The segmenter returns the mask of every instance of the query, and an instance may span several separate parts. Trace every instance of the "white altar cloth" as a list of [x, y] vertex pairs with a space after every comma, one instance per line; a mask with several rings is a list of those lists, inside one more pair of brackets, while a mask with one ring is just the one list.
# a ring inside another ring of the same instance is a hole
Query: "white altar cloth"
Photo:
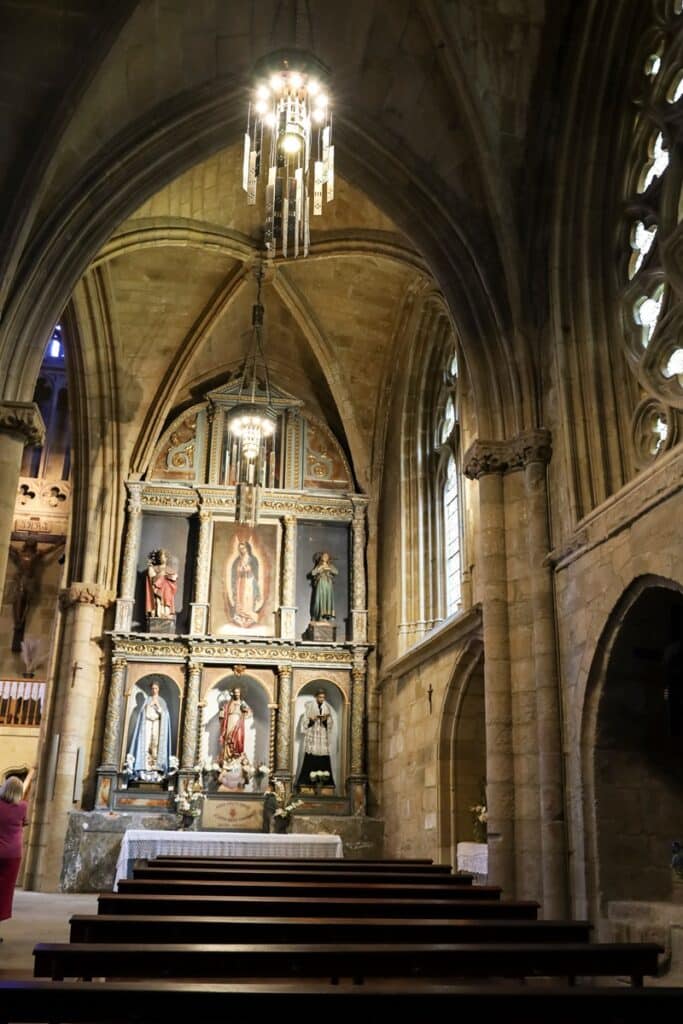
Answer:
[[488, 845], [484, 843], [462, 842], [457, 844], [456, 853], [457, 869], [473, 873], [475, 877], [474, 881], [478, 883], [486, 883], [488, 875]]
[[124, 834], [117, 863], [114, 885], [116, 891], [119, 879], [127, 877], [129, 861], [137, 859], [152, 858], [160, 855], [311, 858], [343, 858], [343, 849], [341, 837], [333, 835], [280, 834], [198, 831], [141, 830], [127, 830]]

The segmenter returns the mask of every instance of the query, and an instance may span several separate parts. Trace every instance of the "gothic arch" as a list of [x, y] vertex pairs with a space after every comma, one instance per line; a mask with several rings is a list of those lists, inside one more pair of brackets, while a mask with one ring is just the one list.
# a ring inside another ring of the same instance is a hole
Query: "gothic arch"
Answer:
[[[667, 708], [664, 696], [666, 667], [675, 637], [680, 648], [680, 629], [673, 630], [673, 621], [683, 622], [683, 585], [669, 578], [646, 574], [634, 580], [615, 605], [597, 645], [587, 683], [581, 726], [583, 793], [582, 806], [588, 906], [595, 919], [605, 915], [607, 902], [628, 893], [629, 898], [664, 899], [668, 897], [670, 844], [683, 826], [683, 793], [679, 750], [668, 735]], [[680, 649], [677, 656], [680, 673]]]
[[439, 797], [439, 854], [442, 862], [456, 864], [456, 842], [471, 840], [471, 835], [464, 831], [464, 822], [469, 816], [469, 807], [480, 800], [480, 783], [475, 766], [478, 762], [475, 749], [479, 738], [484, 741], [483, 733], [479, 735], [477, 723], [479, 716], [483, 728], [483, 674], [484, 652], [482, 640], [474, 637], [468, 640], [457, 655], [446, 693], [440, 731], [437, 777]]

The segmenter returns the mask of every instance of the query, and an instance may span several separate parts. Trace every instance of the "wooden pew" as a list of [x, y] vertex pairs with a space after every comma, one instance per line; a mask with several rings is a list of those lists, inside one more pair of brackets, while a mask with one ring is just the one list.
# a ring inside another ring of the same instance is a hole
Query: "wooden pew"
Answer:
[[285, 897], [310, 897], [331, 899], [337, 897], [382, 899], [439, 900], [500, 900], [502, 889], [496, 886], [415, 885], [403, 882], [382, 883], [349, 881], [344, 882], [295, 880], [279, 881], [250, 881], [223, 879], [136, 878], [132, 879], [121, 879], [118, 884], [118, 893], [136, 894], [203, 895]]
[[586, 921], [454, 919], [346, 918], [342, 917], [316, 918], [274, 916], [243, 917], [100, 914], [96, 915], [73, 915], [70, 920], [70, 938], [72, 942], [141, 943], [223, 943], [238, 940], [242, 943], [283, 943], [363, 942], [368, 943], [397, 942], [503, 943], [588, 942], [593, 927]]
[[661, 947], [653, 943], [567, 944], [490, 945], [424, 944], [290, 944], [135, 944], [39, 943], [34, 949], [34, 976], [56, 979], [77, 978], [88, 980], [95, 978], [137, 979], [144, 978], [245, 980], [283, 978], [326, 978], [335, 983], [346, 977], [359, 984], [370, 978], [414, 978], [444, 979], [494, 977], [517, 978], [564, 976], [573, 984], [576, 977], [629, 976], [633, 986], [642, 986], [644, 976], [656, 976]]
[[251, 857], [247, 858], [191, 855], [181, 856], [168, 854], [147, 859], [149, 865], [175, 864], [189, 866], [199, 865], [255, 868], [259, 867], [270, 868], [282, 867], [288, 870], [326, 870], [373, 871], [449, 875], [454, 873], [450, 864], [435, 864], [429, 861], [413, 860], [351, 860], [332, 858], [297, 858]]
[[361, 917], [365, 915], [373, 917], [463, 918], [536, 919], [539, 907], [537, 901], [520, 901], [433, 899], [391, 899], [352, 897], [303, 896], [278, 896], [173, 895], [164, 891], [153, 894], [107, 893], [98, 895], [98, 914], [155, 914], [191, 916], [273, 916], [275, 912], [289, 917]]
[[490, 1016], [514, 1024], [574, 1024], [581, 1019], [599, 1019], [602, 1024], [641, 1024], [644, 1018], [677, 1020], [683, 1004], [683, 989], [656, 987], [630, 988], [624, 987], [501, 985], [457, 985], [410, 980], [373, 981], [361, 986], [300, 980], [262, 983], [182, 983], [165, 981], [90, 983], [31, 980], [0, 980], [0, 1024], [48, 1021], [52, 1024], [116, 1021], [120, 1024], [144, 1021], [188, 1019], [206, 1024], [224, 1024], [227, 1012], [234, 1019], [324, 1018], [327, 1024], [347, 1024], [351, 1014], [355, 1024], [375, 1024], [378, 1018], [420, 1018], [442, 1016], [446, 1019], [485, 1019]]
[[133, 879], [161, 879], [166, 878], [208, 880], [263, 881], [356, 882], [368, 883], [409, 884], [416, 886], [453, 886], [460, 888], [472, 886], [472, 877], [468, 875], [428, 874], [422, 873], [366, 871], [356, 872], [312, 869], [308, 871], [301, 869], [290, 871], [283, 867], [271, 868], [234, 868], [223, 866], [169, 864], [161, 865], [151, 861], [149, 865], [138, 865], [133, 870]]

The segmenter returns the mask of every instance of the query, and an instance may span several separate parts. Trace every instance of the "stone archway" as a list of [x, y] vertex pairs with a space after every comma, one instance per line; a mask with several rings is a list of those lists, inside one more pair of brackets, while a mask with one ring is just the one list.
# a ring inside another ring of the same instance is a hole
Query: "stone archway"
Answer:
[[683, 588], [669, 580], [646, 576], [633, 584], [613, 613], [595, 662], [592, 734], [584, 736], [593, 792], [589, 805], [593, 814], [595, 902], [598, 913], [614, 900], [666, 901], [671, 898], [671, 842], [683, 836], [683, 721], [681, 717], [681, 689], [683, 685], [683, 649], [681, 643], [683, 620]]

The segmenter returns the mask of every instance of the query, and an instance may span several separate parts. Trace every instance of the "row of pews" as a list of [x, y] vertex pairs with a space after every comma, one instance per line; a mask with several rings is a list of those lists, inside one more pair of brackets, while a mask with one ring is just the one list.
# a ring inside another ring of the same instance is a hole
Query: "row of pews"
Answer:
[[97, 915], [74, 915], [70, 920], [70, 943], [38, 943], [34, 950], [34, 981], [0, 981], [0, 1022], [136, 1022], [187, 1018], [205, 1023], [238, 1015], [261, 1019], [265, 1013], [323, 1014], [332, 1020], [353, 1015], [355, 1024], [385, 1013], [506, 1013], [507, 1020], [575, 1022], [579, 1013], [599, 1014], [604, 1024], [635, 1020], [654, 1010], [669, 1012], [683, 1009], [683, 989], [643, 984], [657, 975], [660, 947], [653, 943], [593, 943], [588, 921], [540, 920], [537, 902], [505, 899], [499, 887], [472, 885], [472, 878], [426, 860], [374, 861], [160, 857], [136, 867], [132, 879], [119, 881], [118, 892], [99, 895]]

